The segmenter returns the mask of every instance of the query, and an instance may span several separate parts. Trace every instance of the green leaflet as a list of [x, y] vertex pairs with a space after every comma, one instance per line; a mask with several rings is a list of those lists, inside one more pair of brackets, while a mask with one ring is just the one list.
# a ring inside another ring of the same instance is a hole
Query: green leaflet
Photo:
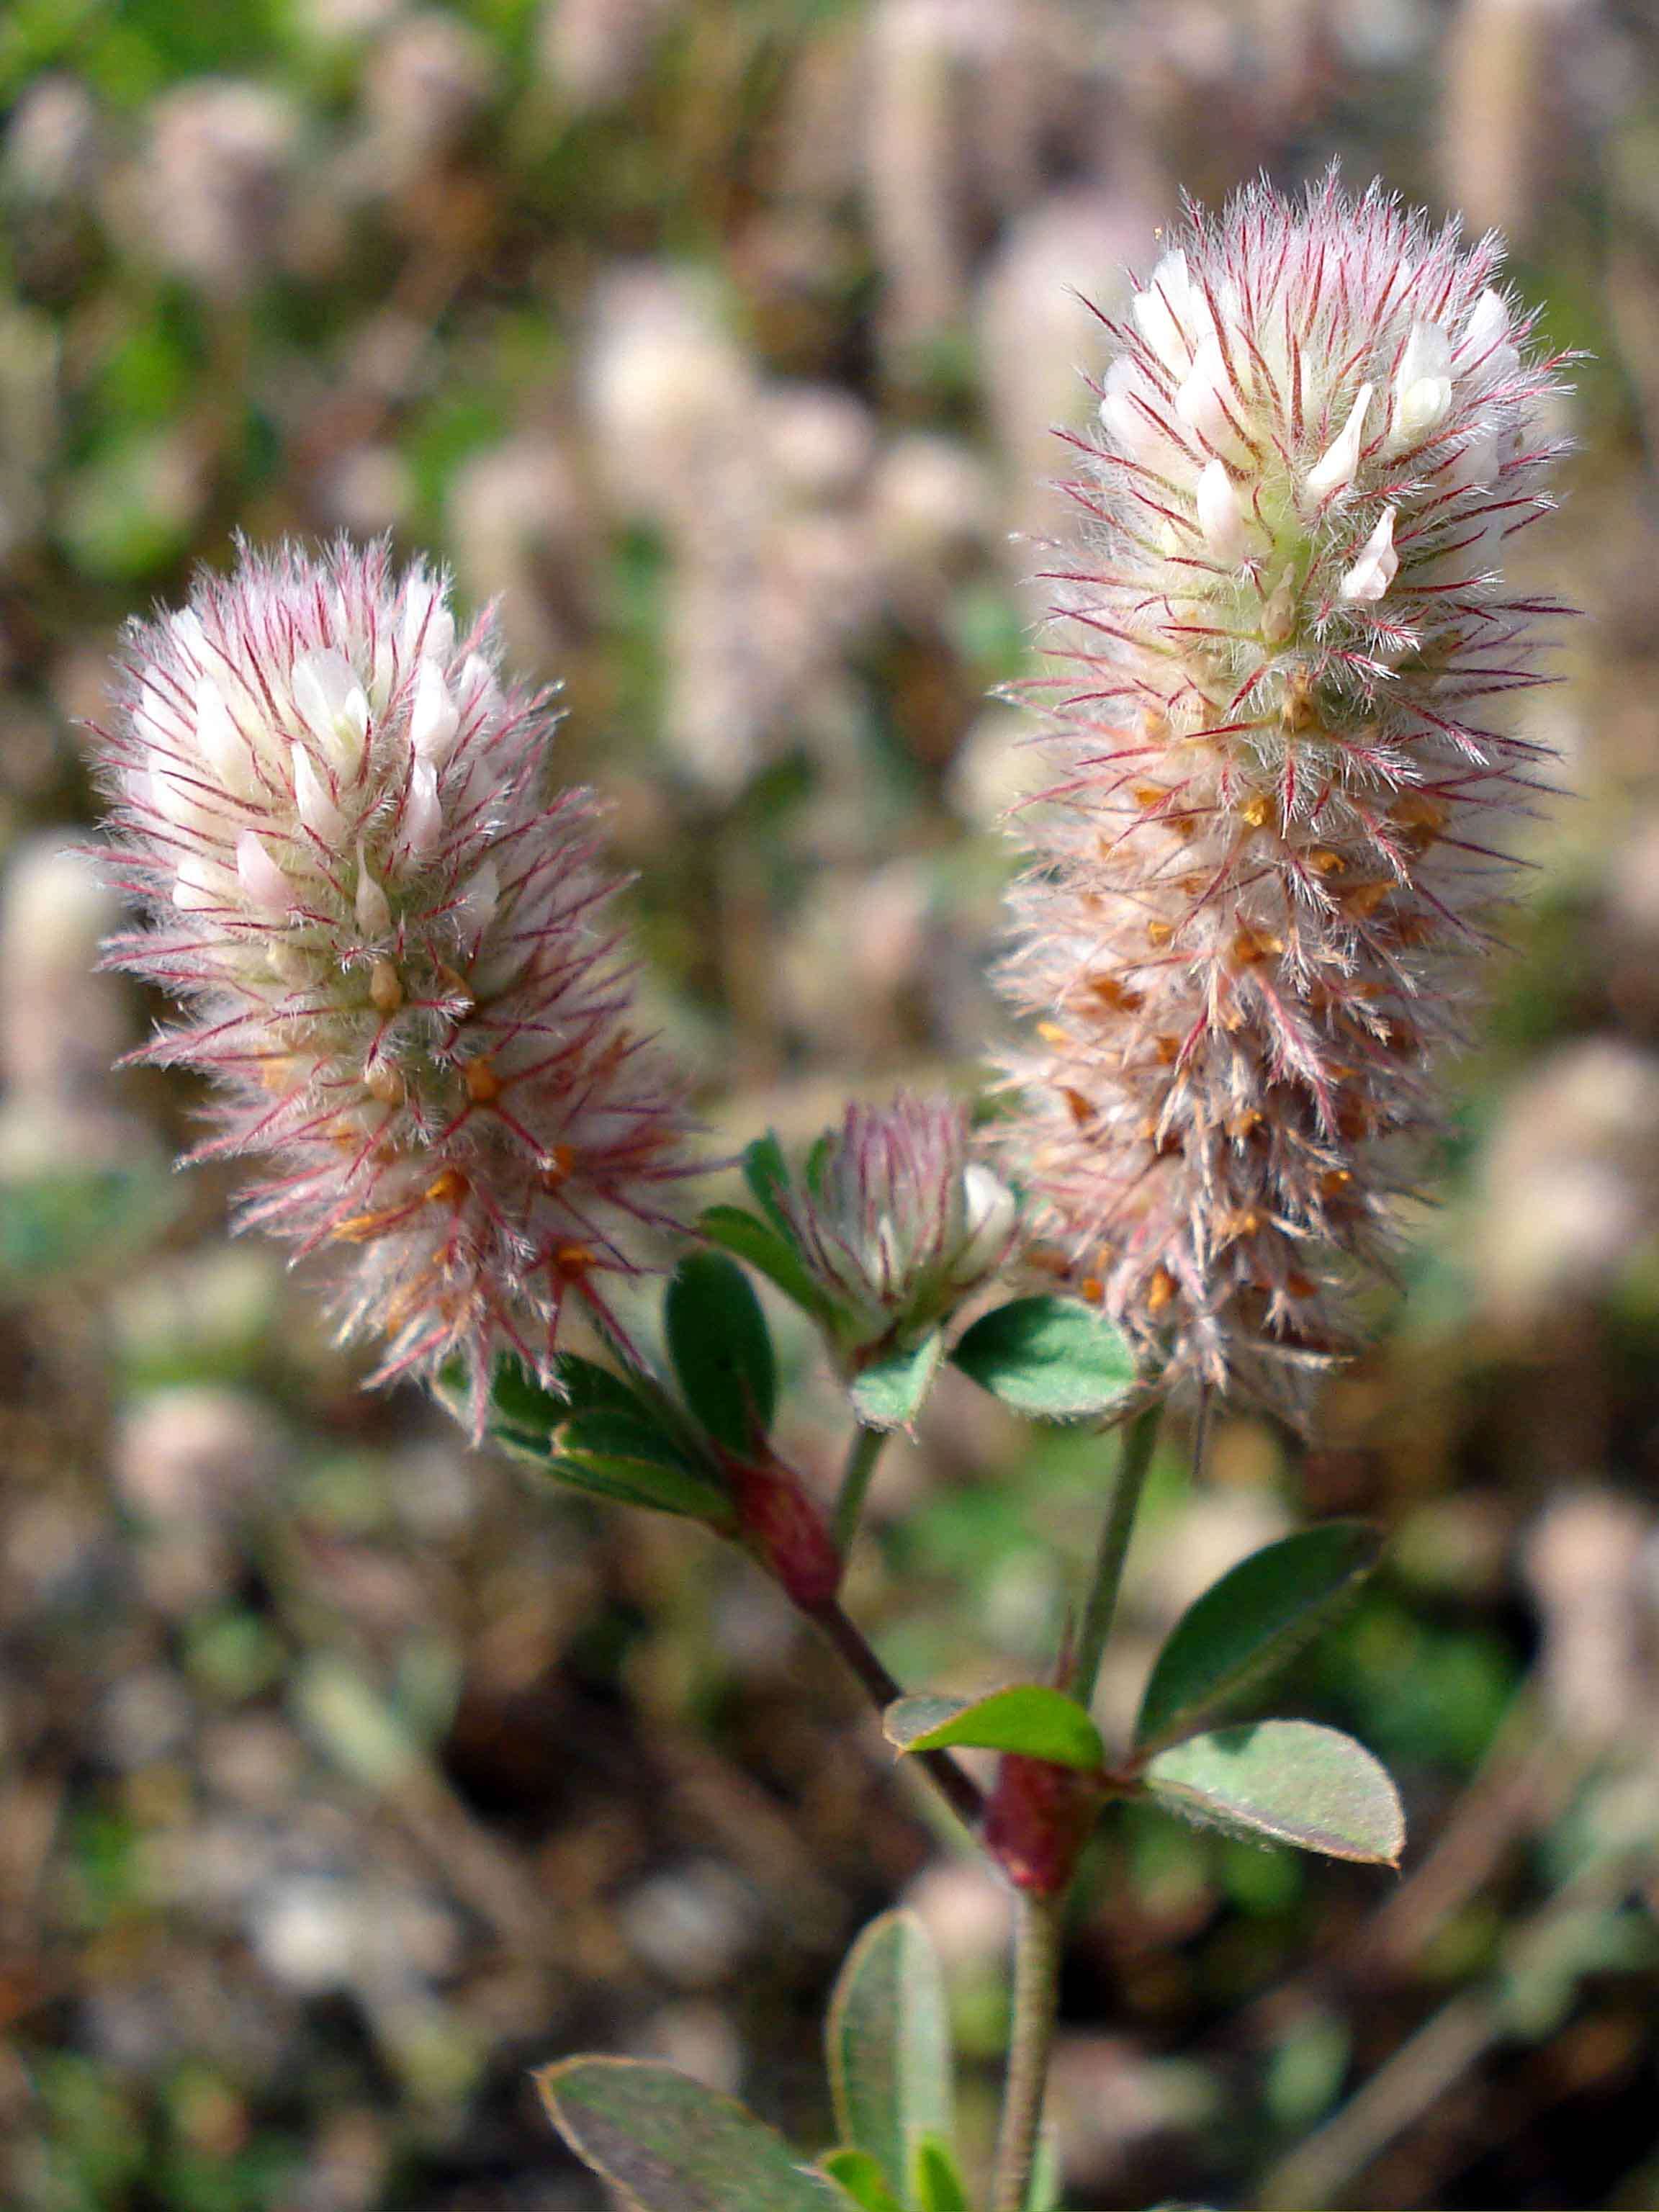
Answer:
[[918, 2142], [913, 2173], [912, 2198], [918, 2212], [970, 2212], [969, 2199], [957, 2167], [945, 2143], [930, 2135]]
[[1158, 1753], [1146, 1768], [1146, 1784], [1152, 1800], [1199, 1825], [1210, 1825], [1258, 1840], [1267, 1839], [1348, 1860], [1396, 1865], [1404, 1843], [1404, 1817], [1394, 1784], [1379, 1763], [1357, 1742], [1338, 1730], [1300, 1721], [1268, 1721], [1199, 1735]]
[[878, 2161], [864, 2150], [843, 2145], [823, 2154], [817, 2162], [820, 2168], [830, 2176], [862, 2212], [903, 2212], [902, 2203], [890, 2191]]
[[899, 1911], [884, 1915], [862, 1931], [842, 1968], [831, 2003], [826, 2030], [828, 2060], [838, 2124], [845, 2142], [874, 2160], [889, 2191], [904, 2201], [920, 2143], [928, 2136], [949, 2137], [954, 2124], [949, 2032], [942, 1979], [930, 1940], [915, 1916]]
[[721, 1528], [732, 1524], [732, 1505], [711, 1463], [695, 1457], [683, 1441], [662, 1425], [654, 1407], [626, 1380], [594, 1363], [567, 1354], [557, 1362], [559, 1376], [570, 1395], [563, 1398], [544, 1389], [513, 1358], [499, 1361], [493, 1382], [488, 1427], [492, 1440], [564, 1485], [618, 1501], [700, 1519]]
[[1133, 1358], [1123, 1336], [1091, 1307], [1077, 1300], [1050, 1294], [1012, 1301], [981, 1317], [958, 1340], [950, 1356], [962, 1371], [1012, 1410], [1026, 1417], [1060, 1421], [1102, 1416], [1121, 1408], [1137, 1387]]
[[1105, 1762], [1104, 1746], [1089, 1711], [1060, 1691], [1042, 1685], [1018, 1685], [972, 1700], [924, 1694], [902, 1698], [887, 1708], [883, 1718], [884, 1733], [902, 1752], [916, 1752], [950, 1747], [979, 1747], [1015, 1753], [1085, 1771], [1097, 1771]]
[[744, 1261], [774, 1283], [775, 1286], [813, 1319], [822, 1322], [830, 1312], [828, 1304], [798, 1257], [794, 1246], [781, 1231], [737, 1206], [720, 1205], [708, 1208], [700, 1218], [700, 1228], [709, 1242]]
[[618, 2058], [578, 2057], [541, 2070], [536, 2080], [550, 2116], [574, 2153], [641, 2212], [846, 2212], [832, 2181], [798, 2163], [784, 2140], [737, 2102], [665, 2067]]
[[943, 1352], [943, 1334], [937, 1330], [910, 1348], [890, 1354], [860, 1369], [852, 1382], [849, 1393], [860, 1420], [869, 1427], [884, 1430], [908, 1427], [918, 1414], [937, 1373]]
[[715, 1443], [742, 1456], [764, 1438], [775, 1411], [776, 1370], [769, 1334], [757, 1297], [744, 1271], [723, 1252], [698, 1252], [683, 1260], [670, 1281], [665, 1304], [665, 1324], [670, 1355], [687, 1404]]
[[1243, 1559], [1200, 1596], [1182, 1616], [1159, 1654], [1144, 1695], [1135, 1730], [1137, 1744], [1156, 1747], [1196, 1730], [1220, 1711], [1261, 1686], [1341, 1610], [1376, 1563], [1381, 1540], [1375, 1531], [1357, 1521], [1335, 1521], [1286, 1536]]

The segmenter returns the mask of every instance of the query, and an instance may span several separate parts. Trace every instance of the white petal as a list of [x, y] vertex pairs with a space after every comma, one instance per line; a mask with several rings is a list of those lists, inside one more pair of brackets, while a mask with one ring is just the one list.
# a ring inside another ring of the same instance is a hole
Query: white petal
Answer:
[[1008, 1248], [1018, 1218], [1018, 1203], [1012, 1190], [981, 1163], [970, 1163], [963, 1172], [963, 1192], [965, 1235], [953, 1261], [952, 1273], [960, 1282], [974, 1279], [998, 1263]]
[[1199, 344], [1191, 369], [1176, 393], [1176, 412], [1197, 432], [1212, 449], [1230, 458], [1241, 459], [1249, 450], [1233, 423], [1239, 407], [1218, 339], [1212, 330]]
[[296, 743], [291, 746], [291, 763], [295, 803], [301, 822], [326, 845], [337, 846], [343, 832], [343, 820], [325, 781], [303, 744]]
[[444, 602], [445, 595], [441, 584], [422, 574], [412, 574], [406, 587], [400, 640], [405, 663], [416, 653], [446, 661], [453, 650], [455, 630], [454, 620]]
[[431, 763], [416, 757], [412, 763], [400, 843], [412, 860], [425, 858], [436, 842], [441, 823], [441, 812], [437, 789], [436, 770]]
[[1351, 485], [1358, 467], [1366, 417], [1374, 386], [1368, 381], [1360, 386], [1343, 428], [1307, 477], [1308, 489], [1321, 497]]
[[1392, 506], [1385, 506], [1376, 526], [1358, 558], [1342, 579], [1339, 590], [1343, 599], [1352, 602], [1375, 602], [1382, 599], [1394, 580], [1400, 562], [1392, 540], [1395, 512]]
[[468, 713], [479, 710], [486, 714], [493, 713], [500, 705], [501, 693], [494, 670], [482, 655], [471, 653], [465, 659], [457, 686], [457, 696]]
[[195, 744], [199, 756], [222, 784], [233, 793], [244, 793], [247, 787], [249, 763], [248, 751], [237, 729], [222, 692], [211, 678], [204, 676], [198, 680], [195, 698]]
[[1395, 385], [1401, 388], [1424, 377], [1439, 377], [1449, 373], [1451, 349], [1449, 338], [1444, 330], [1436, 323], [1413, 322], [1395, 373]]
[[1129, 356], [1121, 356], [1109, 368], [1099, 410], [1102, 424], [1122, 450], [1137, 456], [1161, 440], [1139, 400], [1156, 409], [1158, 403], [1138, 365]]
[[428, 657], [422, 658], [416, 676], [409, 735], [412, 750], [422, 758], [441, 766], [453, 749], [459, 721], [459, 709], [448, 690], [438, 662]]
[[1507, 338], [1510, 327], [1510, 315], [1506, 302], [1498, 291], [1488, 287], [1478, 297], [1464, 331], [1462, 349], [1473, 362], [1480, 362], [1492, 349]]
[[183, 911], [202, 911], [224, 908], [232, 902], [229, 882], [224, 869], [198, 856], [188, 856], [179, 864], [172, 896], [173, 906]]
[[292, 665], [291, 684], [295, 704], [304, 723], [321, 744], [329, 759], [343, 775], [355, 775], [363, 757], [369, 714], [368, 696], [349, 661], [339, 652], [329, 649], [301, 655]]
[[182, 724], [170, 696], [148, 679], [141, 685], [139, 695], [132, 710], [135, 732], [145, 746], [156, 746], [173, 755], [181, 750]]
[[261, 837], [252, 830], [242, 832], [236, 848], [237, 877], [247, 900], [255, 908], [271, 915], [287, 915], [295, 903], [293, 887]]
[[191, 607], [175, 611], [168, 618], [168, 623], [186, 658], [193, 662], [198, 670], [206, 665], [206, 657], [209, 650], [205, 634], [199, 617]]
[[1178, 250], [1164, 257], [1154, 269], [1146, 290], [1133, 295], [1131, 310], [1144, 341], [1161, 362], [1178, 377], [1184, 375], [1202, 332], [1208, 325], [1207, 308], [1202, 296], [1191, 284], [1184, 253]]
[[1449, 411], [1452, 392], [1452, 380], [1444, 376], [1419, 379], [1412, 385], [1396, 392], [1392, 425], [1393, 443], [1401, 447], [1420, 441], [1437, 427]]
[[198, 802], [198, 781], [187, 771], [158, 761], [149, 771], [145, 797], [149, 805], [176, 828], [188, 831], [197, 830], [212, 817]]
[[1437, 428], [1449, 408], [1452, 390], [1449, 342], [1444, 331], [1433, 324], [1413, 324], [1395, 376], [1390, 440], [1397, 448], [1418, 441]]
[[1236, 562], [1243, 553], [1249, 535], [1249, 522], [1225, 464], [1218, 459], [1212, 459], [1200, 474], [1195, 492], [1198, 518], [1207, 550], [1224, 563]]
[[1501, 467], [1498, 434], [1493, 428], [1483, 428], [1469, 438], [1453, 460], [1447, 477], [1448, 488], [1462, 489], [1488, 487], [1496, 482]]
[[357, 848], [358, 875], [355, 902], [355, 914], [358, 927], [367, 939], [379, 939], [389, 933], [392, 922], [392, 910], [386, 892], [371, 872], [362, 842]]

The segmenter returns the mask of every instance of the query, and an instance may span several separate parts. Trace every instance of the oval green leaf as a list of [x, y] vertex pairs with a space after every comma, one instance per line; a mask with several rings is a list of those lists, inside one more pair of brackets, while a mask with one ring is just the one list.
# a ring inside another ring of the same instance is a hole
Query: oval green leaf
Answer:
[[927, 1695], [906, 1696], [888, 1707], [882, 1718], [884, 1735], [903, 1753], [955, 1747], [984, 1748], [1017, 1753], [1085, 1771], [1097, 1771], [1104, 1765], [1104, 1747], [1092, 1717], [1082, 1705], [1056, 1689], [1043, 1685], [1020, 1685], [1000, 1690], [974, 1700]]
[[1198, 1735], [1158, 1754], [1145, 1770], [1145, 1782], [1153, 1801], [1198, 1825], [1213, 1826], [1256, 1840], [1271, 1839], [1342, 1859], [1396, 1865], [1405, 1840], [1403, 1812], [1393, 1783], [1381, 1765], [1357, 1742], [1338, 1730], [1306, 1722], [1275, 1720]]
[[800, 1261], [793, 1247], [779, 1231], [738, 1207], [721, 1205], [708, 1208], [700, 1218], [699, 1228], [710, 1243], [744, 1261], [766, 1277], [793, 1303], [814, 1318], [821, 1320], [829, 1310], [827, 1302]]
[[902, 2200], [920, 2143], [929, 2136], [949, 2136], [954, 2122], [948, 2021], [942, 1978], [929, 1936], [915, 1916], [901, 1911], [885, 1914], [860, 1933], [842, 1969], [832, 1999], [826, 2029], [829, 2068], [838, 2127], [848, 2144], [874, 2160], [889, 2190]]
[[553, 2123], [575, 2154], [641, 2212], [845, 2212], [844, 2202], [829, 2179], [799, 2164], [784, 2140], [733, 2100], [662, 2066], [618, 2058], [580, 2057], [544, 2069], [535, 2078]]
[[743, 1156], [743, 1174], [751, 1193], [771, 1224], [787, 1243], [793, 1243], [793, 1232], [787, 1208], [782, 1201], [789, 1192], [791, 1179], [787, 1159], [775, 1132], [769, 1130], [746, 1148]]
[[1123, 1335], [1091, 1307], [1076, 1299], [1047, 1294], [1012, 1301], [981, 1317], [960, 1339], [951, 1354], [955, 1364], [980, 1386], [1023, 1416], [1059, 1421], [1096, 1417], [1119, 1409], [1138, 1385], [1133, 1354]]
[[1221, 1711], [1261, 1686], [1340, 1611], [1376, 1564], [1382, 1543], [1378, 1533], [1363, 1522], [1344, 1519], [1297, 1532], [1258, 1550], [1223, 1576], [1183, 1613], [1159, 1654], [1144, 1695], [1134, 1733], [1141, 1747], [1158, 1747], [1207, 1725]]
[[557, 1394], [543, 1387], [517, 1358], [508, 1355], [497, 1360], [491, 1382], [492, 1419], [520, 1430], [550, 1431], [576, 1412], [623, 1413], [651, 1424], [648, 1407], [625, 1379], [599, 1364], [573, 1354], [561, 1354], [554, 1363], [560, 1387]]
[[686, 1402], [711, 1437], [733, 1453], [745, 1454], [763, 1439], [775, 1412], [776, 1369], [768, 1327], [756, 1293], [741, 1267], [722, 1252], [699, 1252], [683, 1259], [669, 1284], [665, 1307], [665, 1327], [670, 1354]]
[[689, 1459], [681, 1446], [631, 1401], [578, 1410], [534, 1389], [508, 1394], [516, 1419], [496, 1410], [500, 1399], [493, 1399], [489, 1435], [504, 1449], [534, 1464], [541, 1473], [565, 1485], [613, 1500], [702, 1520], [720, 1528], [731, 1525], [735, 1516], [732, 1500], [709, 1468]]
[[909, 1349], [892, 1353], [861, 1369], [850, 1385], [850, 1395], [860, 1419], [865, 1425], [885, 1431], [907, 1427], [916, 1419], [937, 1373], [943, 1352], [943, 1335], [936, 1331]]

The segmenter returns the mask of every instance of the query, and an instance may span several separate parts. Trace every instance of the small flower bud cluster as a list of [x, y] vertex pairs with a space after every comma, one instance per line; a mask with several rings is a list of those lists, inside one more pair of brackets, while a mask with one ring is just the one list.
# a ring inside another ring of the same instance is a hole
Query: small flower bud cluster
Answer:
[[1539, 748], [1503, 726], [1507, 696], [1534, 682], [1536, 617], [1557, 610], [1504, 583], [1506, 540], [1541, 511], [1550, 446], [1537, 425], [1554, 364], [1528, 357], [1528, 325], [1495, 284], [1496, 241], [1464, 248], [1373, 188], [1355, 203], [1330, 183], [1297, 206], [1259, 186], [1237, 198], [1218, 223], [1194, 211], [1118, 327], [1084, 481], [1071, 488], [1091, 525], [1086, 555], [1059, 579], [1075, 679], [1054, 718], [1062, 767], [1017, 906], [1024, 939], [1007, 969], [1009, 995], [1038, 1018], [1038, 1048], [1015, 1070], [1026, 1103], [1010, 1144], [1062, 1267], [1172, 1376], [1238, 1386], [1295, 1413], [1313, 1376], [1344, 1343], [1340, 1291], [1354, 1262], [1378, 1261], [1419, 1139], [1441, 1126], [1431, 1069], [1459, 1027], [1459, 1001], [1487, 939], [1480, 921], [1511, 868], [1497, 832], [1535, 791]]
[[276, 1170], [248, 1200], [244, 1219], [352, 1255], [344, 1326], [390, 1340], [380, 1377], [464, 1356], [477, 1382], [504, 1348], [546, 1377], [566, 1297], [574, 1291], [604, 1317], [603, 1277], [638, 1272], [629, 1250], [641, 1227], [668, 1226], [662, 1190], [683, 1174], [684, 1103], [663, 1063], [628, 1030], [628, 991], [600, 921], [611, 887], [595, 866], [597, 805], [584, 790], [544, 799], [541, 770], [550, 724], [544, 700], [501, 689], [489, 619], [459, 637], [443, 581], [419, 564], [394, 577], [384, 550], [338, 547], [319, 562], [295, 550], [244, 557], [230, 580], [203, 579], [185, 610], [131, 629], [121, 714], [102, 742], [115, 793], [122, 879], [149, 911], [148, 927], [116, 942], [112, 957], [187, 1003], [190, 1018], [147, 1049], [151, 1061], [198, 1066], [216, 1079], [218, 1132], [196, 1155], [265, 1153]]
[[969, 1134], [964, 1109], [951, 1102], [901, 1092], [889, 1107], [849, 1106], [841, 1128], [827, 1136], [808, 1164], [805, 1183], [777, 1193], [801, 1261], [827, 1303], [832, 1340], [851, 1371], [925, 1336], [1000, 1268], [1014, 1241], [1018, 1212], [1012, 1194], [988, 1168], [969, 1158]]

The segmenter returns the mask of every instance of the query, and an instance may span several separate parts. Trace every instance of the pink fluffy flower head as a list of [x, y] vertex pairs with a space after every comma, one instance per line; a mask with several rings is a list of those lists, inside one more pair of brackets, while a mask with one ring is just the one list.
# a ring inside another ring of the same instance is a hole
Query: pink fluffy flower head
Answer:
[[597, 802], [580, 788], [546, 797], [547, 700], [501, 686], [490, 619], [458, 636], [444, 580], [420, 564], [394, 574], [386, 550], [339, 546], [325, 555], [245, 553], [229, 579], [202, 578], [184, 610], [131, 627], [116, 726], [100, 736], [114, 796], [118, 871], [147, 924], [112, 947], [112, 959], [164, 988], [188, 1011], [143, 1056], [202, 1069], [216, 1083], [216, 1130], [193, 1157], [261, 1153], [273, 1170], [248, 1196], [242, 1218], [349, 1259], [342, 1301], [345, 1329], [386, 1340], [379, 1379], [463, 1357], [476, 1385], [505, 1349], [545, 1377], [571, 1294], [605, 1317], [605, 1278], [637, 1273], [640, 1233], [675, 1226], [665, 1194], [687, 1170], [682, 1092], [659, 1054], [629, 1029], [629, 985], [603, 915], [613, 886], [598, 864]]
[[1060, 680], [1051, 739], [1060, 766], [1016, 902], [1021, 939], [1006, 972], [1009, 995], [1037, 1021], [1038, 1046], [1014, 1068], [1024, 1105], [1007, 1140], [1060, 1265], [1137, 1340], [1151, 1368], [1302, 1411], [1314, 1375], [1346, 1343], [1342, 1295], [1354, 1271], [1386, 1257], [1394, 1213], [1441, 1118], [1434, 1063], [1457, 1035], [1494, 900], [1512, 869], [1501, 832], [1538, 789], [1539, 748], [1504, 726], [1509, 696], [1535, 681], [1536, 625], [1555, 605], [1517, 592], [1502, 574], [1510, 538], [1541, 511], [1551, 447], [1538, 422], [1557, 365], [1528, 353], [1529, 321], [1496, 286], [1497, 241], [1465, 246], [1373, 187], [1356, 202], [1329, 182], [1296, 204], [1259, 185], [1213, 218], [1194, 210], [1122, 319], [1074, 497], [1085, 517], [1085, 548], [1056, 578], [1072, 677]]

